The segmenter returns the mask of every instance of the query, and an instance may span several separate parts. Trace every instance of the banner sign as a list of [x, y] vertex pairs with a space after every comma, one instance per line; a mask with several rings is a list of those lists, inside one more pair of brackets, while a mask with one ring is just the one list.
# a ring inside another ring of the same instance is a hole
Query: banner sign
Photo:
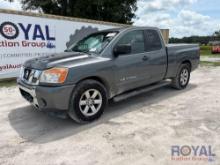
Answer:
[[59, 19], [48, 18], [20, 15], [4, 13], [0, 13], [0, 79], [7, 78], [18, 77], [20, 68], [25, 61], [31, 58], [39, 57], [54, 53], [64, 52], [67, 47], [91, 33], [96, 31], [116, 27], [115, 25], [85, 22], [75, 21], [71, 21]]

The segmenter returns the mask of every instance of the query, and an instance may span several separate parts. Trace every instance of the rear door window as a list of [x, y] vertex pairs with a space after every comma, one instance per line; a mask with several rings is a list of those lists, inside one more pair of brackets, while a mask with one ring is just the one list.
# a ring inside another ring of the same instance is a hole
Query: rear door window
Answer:
[[154, 51], [162, 49], [162, 45], [160, 37], [157, 31], [155, 30], [145, 30], [146, 50], [147, 52], [152, 51]]

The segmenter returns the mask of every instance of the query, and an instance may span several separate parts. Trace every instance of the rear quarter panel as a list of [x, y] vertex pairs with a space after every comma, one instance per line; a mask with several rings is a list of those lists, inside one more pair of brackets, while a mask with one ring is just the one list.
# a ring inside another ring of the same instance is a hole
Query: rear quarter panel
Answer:
[[168, 66], [166, 78], [171, 78], [176, 76], [178, 69], [183, 62], [188, 61], [190, 62], [191, 66], [191, 71], [195, 70], [198, 67], [200, 59], [200, 49], [198, 44], [169, 44], [167, 45], [168, 61]]

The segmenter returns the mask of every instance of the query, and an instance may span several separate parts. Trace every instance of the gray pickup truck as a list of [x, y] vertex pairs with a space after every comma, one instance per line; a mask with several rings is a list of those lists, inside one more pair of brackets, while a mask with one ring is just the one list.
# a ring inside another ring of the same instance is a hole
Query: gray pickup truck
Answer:
[[190, 77], [190, 72], [194, 70], [198, 67], [200, 56], [199, 46], [196, 44], [188, 44], [166, 45], [158, 28], [150, 27], [130, 27], [126, 28], [111, 29], [97, 32], [89, 35], [72, 45], [63, 53], [55, 54], [26, 61], [22, 67], [20, 76], [17, 80], [21, 95], [38, 109], [46, 111], [60, 111], [65, 112], [78, 123], [93, 121], [101, 116], [109, 100], [119, 101], [135, 95], [167, 85], [171, 85], [177, 89], [184, 89], [188, 84]]

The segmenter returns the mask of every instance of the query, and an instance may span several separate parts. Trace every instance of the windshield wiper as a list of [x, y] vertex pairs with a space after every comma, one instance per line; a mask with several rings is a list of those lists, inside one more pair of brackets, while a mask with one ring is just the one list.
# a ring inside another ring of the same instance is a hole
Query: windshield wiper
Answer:
[[97, 56], [97, 53], [88, 51], [77, 50], [71, 49], [67, 49], [63, 52], [77, 52], [84, 53], [90, 55], [96, 54]]
[[77, 51], [83, 53], [90, 55], [92, 55], [91, 52], [87, 51]]

